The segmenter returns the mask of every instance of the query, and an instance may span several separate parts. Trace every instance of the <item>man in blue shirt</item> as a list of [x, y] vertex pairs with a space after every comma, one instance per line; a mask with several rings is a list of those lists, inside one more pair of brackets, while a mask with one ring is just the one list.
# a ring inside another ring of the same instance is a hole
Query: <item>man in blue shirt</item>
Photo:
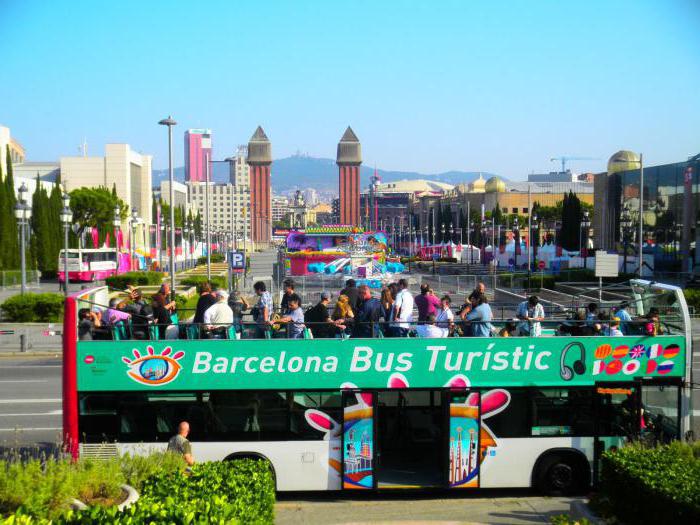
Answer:
[[492, 317], [492, 312], [485, 294], [478, 293], [474, 298], [476, 306], [466, 317], [466, 320], [471, 323], [472, 329], [472, 335], [475, 337], [490, 337], [492, 325], [491, 323]]
[[629, 302], [625, 301], [620, 304], [620, 306], [615, 313], [615, 317], [617, 317], [620, 321], [620, 329], [624, 335], [628, 335], [629, 325], [628, 323], [632, 321], [632, 318], [627, 309], [629, 306]]
[[305, 328], [304, 321], [304, 315], [301, 306], [301, 299], [297, 294], [293, 293], [288, 297], [288, 314], [280, 318], [277, 322], [287, 324], [287, 337], [291, 339], [299, 339], [303, 338], [303, 333]]
[[375, 337], [381, 313], [381, 304], [379, 300], [372, 297], [368, 285], [361, 285], [358, 289], [358, 296], [357, 311], [355, 317], [355, 324], [353, 337], [360, 338], [370, 338]]

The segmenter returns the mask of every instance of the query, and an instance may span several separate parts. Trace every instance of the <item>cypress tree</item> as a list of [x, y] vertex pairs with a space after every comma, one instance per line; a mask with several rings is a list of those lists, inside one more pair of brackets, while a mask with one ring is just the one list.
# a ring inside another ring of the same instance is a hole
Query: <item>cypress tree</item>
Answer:
[[4, 230], [1, 254], [3, 258], [5, 269], [18, 269], [20, 264], [19, 230], [17, 222], [14, 213], [16, 199], [11, 157], [8, 144], [6, 151], [6, 175], [4, 179], [4, 198], [3, 207], [0, 211], [2, 214], [2, 221], [5, 225]]
[[[8, 233], [9, 225], [7, 223], [6, 211], [8, 208], [6, 201], [6, 195], [3, 174], [3, 169], [0, 162], [0, 246], [4, 246]], [[3, 255], [4, 250], [0, 250], [0, 270], [5, 269], [5, 259]]]

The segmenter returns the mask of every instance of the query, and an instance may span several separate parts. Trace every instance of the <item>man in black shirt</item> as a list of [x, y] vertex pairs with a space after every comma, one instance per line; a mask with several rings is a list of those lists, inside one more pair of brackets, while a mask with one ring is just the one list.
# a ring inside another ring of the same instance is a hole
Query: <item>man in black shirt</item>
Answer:
[[348, 302], [351, 308], [355, 311], [358, 305], [358, 289], [356, 286], [356, 282], [353, 278], [346, 280], [346, 286], [342, 291], [341, 289], [340, 295], [346, 295], [349, 300]]
[[295, 294], [295, 285], [293, 280], [289, 279], [284, 279], [283, 284], [284, 292], [281, 301], [280, 308], [283, 315], [287, 315], [290, 311], [289, 304], [289, 300], [291, 296]]
[[321, 298], [319, 302], [305, 313], [304, 320], [311, 331], [314, 338], [330, 338], [332, 333], [330, 329], [332, 324], [334, 324], [330, 317], [327, 307], [330, 301], [330, 293], [325, 291], [321, 293]]
[[202, 324], [204, 321], [204, 312], [210, 307], [216, 303], [217, 299], [212, 292], [211, 284], [208, 282], [200, 284], [200, 296], [197, 303], [194, 317], [192, 322], [195, 324]]

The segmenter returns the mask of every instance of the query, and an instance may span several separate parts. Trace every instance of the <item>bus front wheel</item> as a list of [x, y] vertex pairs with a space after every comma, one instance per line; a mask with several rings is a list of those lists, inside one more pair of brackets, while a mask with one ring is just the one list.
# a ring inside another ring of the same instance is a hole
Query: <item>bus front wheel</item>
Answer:
[[534, 475], [535, 487], [541, 492], [546, 495], [566, 495], [573, 494], [581, 490], [586, 484], [586, 471], [582, 461], [572, 454], [553, 454], [545, 457], [538, 461]]

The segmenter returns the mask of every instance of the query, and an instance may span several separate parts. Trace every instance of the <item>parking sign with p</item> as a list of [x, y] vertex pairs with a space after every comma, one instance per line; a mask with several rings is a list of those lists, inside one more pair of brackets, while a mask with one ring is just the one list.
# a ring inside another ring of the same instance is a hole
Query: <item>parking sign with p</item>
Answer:
[[229, 256], [230, 266], [232, 270], [237, 271], [245, 271], [245, 257], [243, 252], [233, 251], [229, 252]]

